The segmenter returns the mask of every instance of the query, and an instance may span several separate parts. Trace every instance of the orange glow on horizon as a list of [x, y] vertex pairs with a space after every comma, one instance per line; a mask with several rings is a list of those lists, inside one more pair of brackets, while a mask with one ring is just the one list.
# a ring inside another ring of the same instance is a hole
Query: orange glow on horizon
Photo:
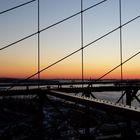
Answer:
[[[82, 75], [81, 70], [81, 66], [78, 62], [74, 63], [71, 62], [67, 63], [61, 63], [44, 71], [40, 73], [40, 77], [43, 79], [81, 79]], [[27, 62], [26, 65], [19, 65], [19, 64], [16, 66], [13, 65], [7, 66], [2, 65], [4, 66], [1, 69], [0, 77], [6, 77], [21, 78], [25, 78], [25, 79], [36, 73], [37, 73], [37, 66], [35, 65], [27, 65]], [[114, 67], [111, 62], [110, 66], [109, 63], [110, 68], [107, 67], [106, 64], [101, 65], [97, 65], [93, 67], [92, 68], [92, 64], [86, 65], [85, 64], [84, 73], [84, 79], [97, 79], [101, 77], [108, 72]], [[134, 66], [132, 68], [132, 63], [131, 65], [126, 65], [126, 67], [123, 67], [123, 79], [138, 79], [140, 78], [140, 74], [138, 69], [133, 69], [137, 66]], [[101, 79], [121, 79], [120, 68], [118, 68]], [[37, 78], [37, 75], [39, 74], [36, 74], [33, 78]], [[42, 67], [41, 69], [43, 69]], [[133, 64], [134, 65], [134, 62]]]
[[[74, 72], [74, 71], [70, 73], [60, 72], [55, 73], [53, 72], [49, 72], [41, 73], [40, 75], [42, 79], [80, 79], [82, 78], [81, 73], [82, 72]], [[15, 71], [15, 73], [9, 72], [8, 73], [6, 72], [0, 75], [0, 77], [4, 77], [19, 78], [25, 78], [25, 79], [29, 77], [35, 73], [37, 72], [25, 71], [24, 72], [20, 72], [16, 73]], [[131, 73], [123, 73], [123, 79], [140, 79], [140, 75], [137, 71], [137, 73], [129, 72]], [[103, 79], [121, 79], [120, 72], [118, 73], [110, 74], [102, 78]], [[101, 73], [98, 73], [94, 74], [94, 76], [90, 74], [84, 74], [84, 79], [97, 79], [104, 75], [99, 74]], [[37, 75], [36, 73], [36, 76], [32, 77], [33, 78], [37, 78], [38, 73]]]

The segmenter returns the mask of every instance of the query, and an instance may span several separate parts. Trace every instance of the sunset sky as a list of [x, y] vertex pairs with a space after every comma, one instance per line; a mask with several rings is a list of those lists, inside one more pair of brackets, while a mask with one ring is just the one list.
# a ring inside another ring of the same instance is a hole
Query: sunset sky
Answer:
[[[73, 52], [81, 48], [81, 16], [80, 14], [68, 20], [40, 33], [40, 51], [41, 57], [40, 61], [42, 69], [52, 64]], [[37, 72], [38, 68], [38, 46], [37, 44], [39, 36], [35, 35], [27, 39], [0, 51], [0, 77], [11, 77], [26, 78]], [[92, 44], [87, 47], [83, 50], [84, 54], [84, 78], [98, 78], [100, 77], [115, 67], [120, 64], [120, 30], [116, 30], [116, 31]], [[37, 0], [25, 6], [13, 10], [6, 13], [0, 14], [0, 49], [16, 41], [36, 32], [38, 31]], [[119, 9], [119, 0], [109, 0], [83, 13], [83, 42], [84, 46], [99, 38], [109, 32], [120, 26]], [[45, 28], [74, 14], [80, 12], [81, 8], [80, 4], [82, 0], [40, 0], [40, 30]], [[41, 73], [41, 78], [81, 78], [81, 50], [73, 55], [61, 62], [46, 70]], [[122, 47], [123, 55], [122, 60], [124, 61], [140, 51], [140, 18], [137, 18], [136, 20], [122, 27]], [[140, 15], [140, 0], [122, 0], [122, 25], [134, 18]], [[140, 78], [140, 55], [138, 55], [131, 60], [123, 65], [123, 78]], [[29, 1], [31, 0], [0, 0], [0, 12]], [[87, 8], [102, 1], [103, 0], [83, 0], [83, 9]], [[120, 67], [119, 67], [104, 78], [120, 78]]]

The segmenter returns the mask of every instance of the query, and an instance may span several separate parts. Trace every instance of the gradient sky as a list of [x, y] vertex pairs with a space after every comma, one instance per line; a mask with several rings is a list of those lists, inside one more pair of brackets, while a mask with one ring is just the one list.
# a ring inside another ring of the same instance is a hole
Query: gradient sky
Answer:
[[[78, 15], [56, 26], [40, 33], [41, 69], [53, 63], [80, 48], [81, 48], [81, 38], [80, 15]], [[0, 77], [21, 77], [25, 78], [37, 72], [37, 34], [4, 50], [0, 50]], [[119, 37], [120, 32], [118, 30], [84, 49], [84, 78], [98, 78], [113, 68], [120, 64], [120, 48]], [[5, 46], [37, 31], [37, 1], [36, 1], [25, 6], [0, 15], [0, 48]], [[119, 26], [119, 0], [109, 0], [83, 13], [84, 33], [84, 46]], [[40, 29], [45, 28], [59, 21], [80, 11], [80, 4], [81, 0], [40, 0]], [[81, 51], [41, 73], [42, 78], [81, 78]], [[140, 51], [140, 17], [138, 19], [122, 28], [122, 35], [123, 61], [124, 61], [136, 53]], [[122, 24], [140, 15], [140, 0], [122, 0]], [[130, 61], [123, 65], [123, 78], [140, 78], [140, 56], [138, 55]], [[7, 9], [29, 1], [30, 0], [0, 0], [0, 12]], [[84, 9], [97, 3], [103, 0], [83, 0], [83, 7]], [[120, 78], [120, 67], [105, 77], [106, 78]]]

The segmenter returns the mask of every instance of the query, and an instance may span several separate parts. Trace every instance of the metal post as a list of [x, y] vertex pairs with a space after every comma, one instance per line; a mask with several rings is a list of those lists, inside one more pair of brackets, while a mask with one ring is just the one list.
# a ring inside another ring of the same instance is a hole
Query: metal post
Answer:
[[[127, 118], [126, 119], [126, 126], [125, 139], [128, 140], [132, 139], [135, 140], [136, 139], [136, 135], [133, 129], [132, 128], [132, 120], [131, 120]], [[133, 94], [132, 96], [133, 91], [131, 90], [127, 90], [126, 93], [126, 105], [132, 106], [131, 105], [131, 103], [133, 99]]]
[[126, 105], [127, 105], [131, 106], [132, 98], [132, 94], [131, 96], [132, 92], [131, 90], [127, 90], [126, 93]]
[[[89, 118], [90, 114], [90, 110], [89, 106], [85, 106], [85, 136], [88, 140], [90, 137], [90, 116]], [[91, 94], [87, 89], [87, 91], [84, 95], [87, 97], [90, 97], [90, 93]]]

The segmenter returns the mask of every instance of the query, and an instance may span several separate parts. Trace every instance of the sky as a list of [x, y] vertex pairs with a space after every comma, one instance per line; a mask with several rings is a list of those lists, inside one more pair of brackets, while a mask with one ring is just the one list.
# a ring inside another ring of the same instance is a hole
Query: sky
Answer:
[[[40, 35], [40, 70], [56, 62], [64, 57], [81, 48], [81, 15], [79, 14], [66, 21], [41, 32]], [[119, 29], [90, 45], [83, 50], [84, 78], [99, 78], [106, 73], [121, 63], [120, 56], [120, 31]], [[34, 36], [13, 45], [6, 49], [0, 50], [0, 77], [11, 77], [26, 78], [38, 71], [38, 36], [34, 34]], [[37, 0], [25, 6], [13, 10], [6, 13], [0, 14], [0, 48], [1, 48], [38, 31]], [[93, 8], [83, 12], [83, 47], [104, 35], [120, 26], [119, 7], [119, 0], [108, 0]], [[40, 30], [50, 26], [72, 15], [81, 11], [81, 0], [40, 0]], [[81, 62], [82, 52], [78, 50], [78, 52], [57, 64], [44, 71], [40, 74], [41, 78], [81, 78], [81, 68], [82, 70]], [[140, 38], [139, 40], [140, 32], [140, 17], [134, 21], [122, 27], [122, 61], [125, 61], [140, 51]], [[130, 20], [140, 15], [140, 0], [121, 0], [122, 6], [121, 23], [124, 24]], [[140, 56], [138, 55], [126, 63], [122, 67], [124, 79], [129, 78], [136, 79], [140, 78]], [[31, 0], [0, 0], [0, 12], [29, 1]], [[121, 78], [121, 69], [119, 66], [118, 68], [103, 78]], [[103, 0], [83, 0], [83, 9], [87, 8], [102, 1]]]

